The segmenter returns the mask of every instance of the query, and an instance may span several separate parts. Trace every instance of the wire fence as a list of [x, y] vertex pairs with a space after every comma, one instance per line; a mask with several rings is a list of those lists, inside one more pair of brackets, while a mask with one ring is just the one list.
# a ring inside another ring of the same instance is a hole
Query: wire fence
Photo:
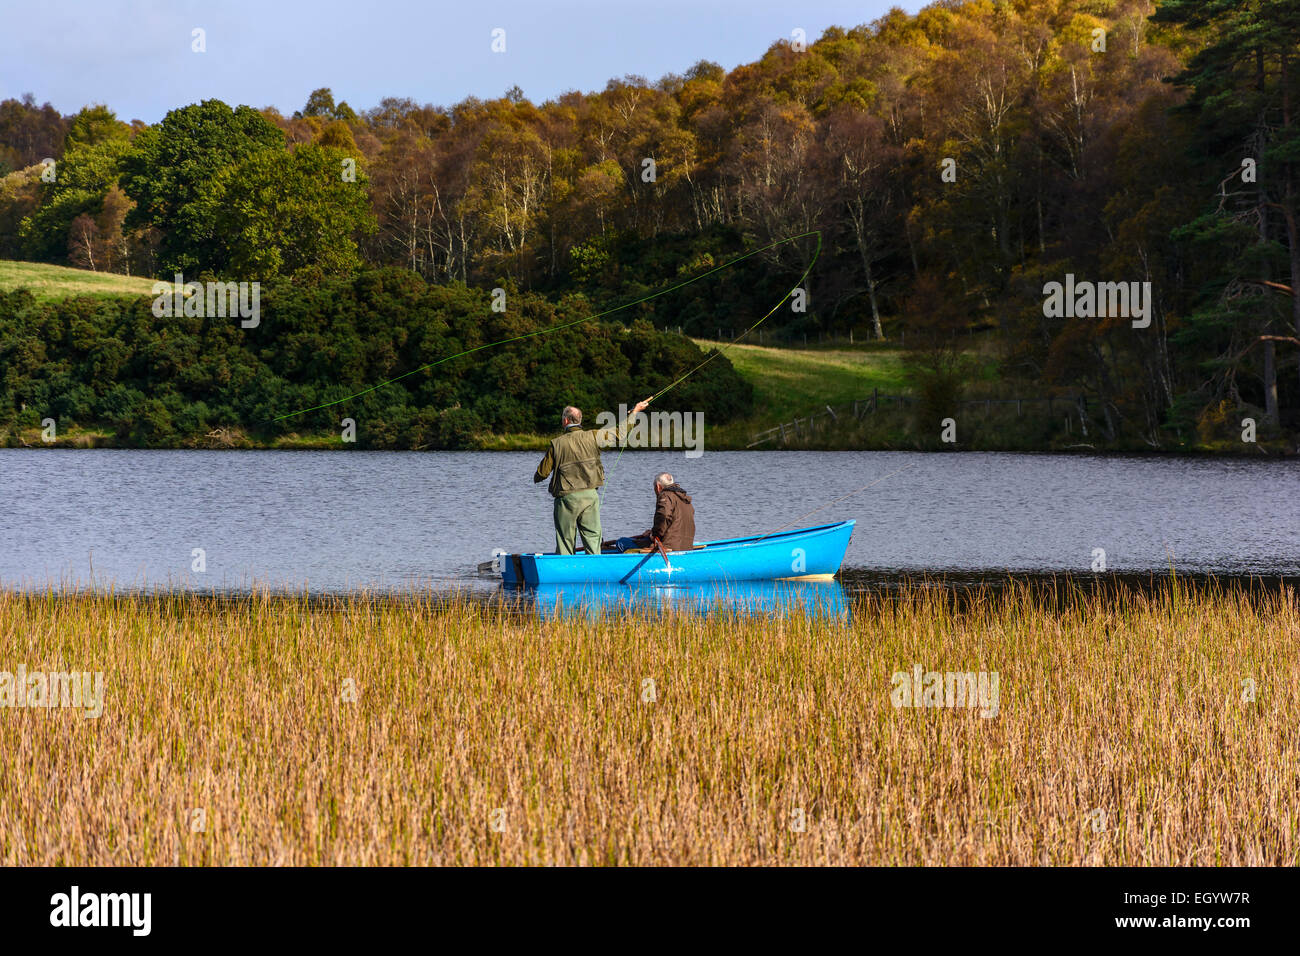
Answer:
[[[851, 330], [845, 333], [815, 332], [798, 332], [780, 329], [757, 329], [746, 333], [746, 329], [732, 329], [717, 327], [712, 329], [704, 328], [689, 335], [693, 338], [725, 342], [741, 341], [745, 344], [787, 348], [811, 348], [821, 346], [851, 346], [868, 344], [875, 341], [872, 337], [856, 333]], [[667, 330], [681, 335], [686, 335], [680, 325]], [[901, 347], [904, 343], [901, 338], [890, 343]]]
[[[697, 339], [725, 342], [740, 341], [744, 344], [788, 348], [805, 348], [883, 344], [898, 348], [906, 348], [906, 329], [899, 329], [897, 334], [878, 341], [870, 334], [852, 330], [846, 332], [798, 331], [777, 328], [769, 329], [760, 328], [747, 332], [743, 329], [717, 327], [700, 329], [687, 334], [682, 326], [667, 326], [666, 331]], [[959, 332], [953, 331], [949, 337], [951, 342], [956, 343], [959, 337], [970, 340], [978, 333], [974, 328]]]
[[[913, 395], [881, 393], [874, 388], [870, 397], [835, 406], [825, 405], [824, 409], [751, 435], [751, 442], [745, 447], [750, 448], [772, 441], [786, 444], [793, 439], [807, 438], [849, 421], [860, 421], [889, 405], [899, 408], [904, 408], [915, 404], [919, 399]], [[986, 413], [992, 413], [994, 406], [1015, 405], [1017, 417], [1023, 416], [1026, 405], [1045, 404], [1049, 415], [1061, 410], [1065, 412], [1065, 430], [1072, 431], [1072, 422], [1077, 420], [1082, 435], [1087, 435], [1087, 404], [1084, 395], [1068, 396], [1041, 396], [958, 400], [958, 408], [983, 408]]]

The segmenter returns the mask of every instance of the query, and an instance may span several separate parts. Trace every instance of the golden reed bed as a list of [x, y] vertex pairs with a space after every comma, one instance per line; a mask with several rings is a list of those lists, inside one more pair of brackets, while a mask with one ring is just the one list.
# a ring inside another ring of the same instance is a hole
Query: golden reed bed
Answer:
[[[0, 861], [7, 865], [266, 864], [1297, 864], [1300, 777], [1300, 619], [1294, 594], [1166, 590], [1151, 596], [1125, 589], [1055, 602], [1018, 587], [980, 594], [960, 607], [925, 587], [857, 602], [852, 623], [688, 618], [541, 622], [470, 603], [354, 597], [330, 606], [262, 595], [224, 603], [187, 596], [78, 598], [0, 593], [0, 672], [103, 671], [103, 715], [74, 707], [0, 706]], [[926, 671], [998, 672], [997, 717], [966, 707], [894, 707], [895, 677], [919, 664]]]

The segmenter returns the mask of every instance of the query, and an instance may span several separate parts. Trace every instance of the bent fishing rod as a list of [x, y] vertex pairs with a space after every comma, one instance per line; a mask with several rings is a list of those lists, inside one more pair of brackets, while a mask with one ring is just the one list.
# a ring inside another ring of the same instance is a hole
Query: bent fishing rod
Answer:
[[[663, 388], [657, 391], [644, 401], [647, 406], [659, 398], [697, 372], [710, 362], [744, 339], [783, 306], [797, 291], [801, 289], [819, 258], [822, 244], [822, 235], [819, 229], [783, 240], [787, 242], [810, 236], [816, 236], [816, 243], [811, 260], [795, 285], [783, 295], [771, 309], [730, 342], [725, 345], [721, 343], [705, 359]], [[623, 444], [610, 467], [609, 473], [611, 476], [627, 446]], [[600, 501], [603, 506], [604, 489], [608, 487], [608, 475], [606, 485], [600, 490]]]

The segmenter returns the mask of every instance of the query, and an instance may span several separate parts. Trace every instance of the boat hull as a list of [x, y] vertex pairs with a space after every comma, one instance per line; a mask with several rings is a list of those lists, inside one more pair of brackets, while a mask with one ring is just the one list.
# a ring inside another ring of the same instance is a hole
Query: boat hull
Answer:
[[830, 580], [839, 570], [856, 522], [849, 521], [773, 534], [704, 542], [691, 551], [668, 551], [667, 562], [661, 553], [607, 553], [596, 556], [525, 553], [504, 555], [500, 563], [504, 584], [514, 587], [585, 583], [634, 584], [689, 584], [711, 582], [773, 580]]

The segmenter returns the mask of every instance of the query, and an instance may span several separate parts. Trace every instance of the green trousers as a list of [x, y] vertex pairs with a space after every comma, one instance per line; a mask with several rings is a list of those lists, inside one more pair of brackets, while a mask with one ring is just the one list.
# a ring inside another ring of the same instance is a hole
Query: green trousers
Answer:
[[558, 554], [571, 555], [575, 553], [575, 530], [579, 532], [588, 554], [601, 554], [601, 530], [599, 493], [595, 490], [581, 490], [556, 498], [554, 502], [554, 521], [556, 532], [556, 550]]

